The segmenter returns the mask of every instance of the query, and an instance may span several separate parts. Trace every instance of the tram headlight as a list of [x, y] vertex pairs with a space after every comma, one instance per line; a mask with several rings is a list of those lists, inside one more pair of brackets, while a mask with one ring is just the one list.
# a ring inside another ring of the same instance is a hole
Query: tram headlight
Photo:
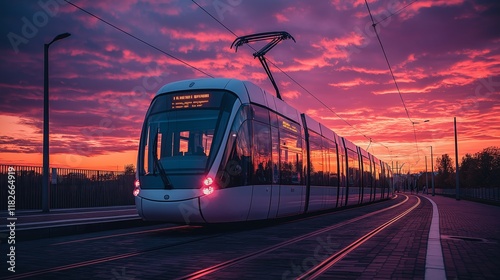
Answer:
[[140, 182], [137, 178], [134, 182], [134, 187], [133, 194], [135, 197], [139, 195], [140, 191]]
[[202, 193], [205, 195], [209, 195], [213, 193], [215, 189], [214, 190], [213, 183], [214, 182], [213, 178], [209, 177], [207, 177], [203, 180]]

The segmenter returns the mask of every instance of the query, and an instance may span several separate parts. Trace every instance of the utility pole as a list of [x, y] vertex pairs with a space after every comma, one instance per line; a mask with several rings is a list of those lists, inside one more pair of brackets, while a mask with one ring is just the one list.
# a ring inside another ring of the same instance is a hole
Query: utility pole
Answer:
[[460, 200], [460, 196], [459, 179], [459, 165], [458, 160], [459, 162], [458, 153], [458, 147], [457, 134], [456, 121], [456, 117], [454, 117], [454, 129], [455, 145], [455, 149], [456, 167], [456, 200]]
[[425, 156], [425, 182], [426, 182], [425, 184], [426, 194], [428, 194], [428, 186], [429, 188], [428, 181], [428, 176], [427, 172], [428, 174], [427, 163], [427, 156]]
[[432, 196], [435, 196], [435, 192], [434, 177], [433, 159], [433, 153], [432, 146], [430, 146], [431, 150], [431, 175], [432, 191]]
[[44, 109], [43, 132], [43, 170], [42, 193], [42, 211], [48, 213], [50, 206], [49, 202], [50, 198], [49, 179], [49, 72], [49, 56], [48, 58], [49, 50], [49, 46], [56, 41], [69, 37], [72, 34], [68, 33], [63, 33], [58, 35], [49, 43], [44, 45]]

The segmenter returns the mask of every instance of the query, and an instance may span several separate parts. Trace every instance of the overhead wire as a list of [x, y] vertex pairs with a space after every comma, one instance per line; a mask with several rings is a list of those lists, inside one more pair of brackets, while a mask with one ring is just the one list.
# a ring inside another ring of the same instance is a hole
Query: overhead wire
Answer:
[[[164, 54], [173, 59], [178, 61], [192, 69], [197, 71], [209, 77], [214, 78], [214, 76], [169, 53], [150, 43], [140, 38], [95, 14], [75, 4], [68, 0], [63, 0], [72, 6], [96, 19], [117, 30], [154, 49]], [[339, 115], [334, 111], [326, 104], [296, 80], [278, 66], [272, 61], [268, 61], [276, 68], [316, 100], [349, 126], [355, 131], [370, 141], [370, 143], [376, 143], [386, 148], [390, 152], [389, 148], [385, 145], [381, 143], [375, 141], [370, 137], [360, 131], [356, 128], [350, 123]], [[236, 37], [238, 37], [238, 35], [216, 18], [209, 12], [194, 0], [191, 1], [194, 3], [208, 15], [213, 19], [223, 26], [225, 29]], [[250, 46], [254, 51], [256, 50]]]
[[[360, 131], [356, 128], [350, 123], [338, 114], [311, 92], [300, 83], [283, 70], [271, 60], [269, 59], [267, 60], [282, 73], [286, 76], [303, 90], [311, 96], [318, 102], [330, 111], [337, 117], [349, 126], [355, 131], [370, 141], [370, 143], [376, 143], [384, 147], [390, 151], [389, 148], [381, 143], [376, 142], [370, 137]], [[236, 37], [240, 37], [223, 23], [219, 20], [203, 7], [198, 3], [194, 0], [190, 0], [195, 4], [208, 15], [217, 22], [229, 32]], [[255, 51], [256, 51], [252, 46], [248, 46]]]
[[375, 23], [377, 25], [382, 22], [392, 17], [393, 16], [398, 14], [404, 10], [409, 6], [413, 4], [419, 0], [415, 0], [411, 2], [399, 9], [393, 13], [392, 13], [388, 16], [382, 19]]
[[206, 72], [171, 54], [155, 46], [140, 38], [109, 22], [91, 12], [90, 12], [83, 8], [67, 0], [63, 0], [67, 3], [87, 14], [112, 27], [129, 36], [166, 55], [173, 59], [178, 61], [187, 66], [203, 74], [212, 78], [214, 78], [215, 77]]
[[398, 84], [393, 71], [386, 52], [382, 42], [376, 28], [377, 24], [398, 13], [412, 4], [416, 2], [416, 0], [406, 5], [393, 14], [376, 23], [371, 12], [368, 2], [365, 0], [365, 3], [371, 19], [373, 29], [381, 48], [386, 62], [395, 85], [401, 101], [405, 110], [408, 119], [412, 125], [414, 136], [416, 148], [417, 155], [418, 159], [417, 160], [417, 164], [420, 159], [418, 144], [415, 126], [415, 122], [411, 118], [409, 112], [402, 95]]

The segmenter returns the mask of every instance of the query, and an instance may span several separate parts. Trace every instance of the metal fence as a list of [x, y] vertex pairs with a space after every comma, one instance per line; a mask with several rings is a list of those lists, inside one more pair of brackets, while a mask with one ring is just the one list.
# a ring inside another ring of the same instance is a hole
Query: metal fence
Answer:
[[[495, 187], [491, 188], [460, 188], [460, 197], [464, 199], [469, 199], [487, 202], [500, 203], [500, 187]], [[444, 189], [436, 188], [435, 193], [437, 194], [456, 197], [456, 189], [454, 188], [448, 189]]]
[[[131, 205], [135, 202], [132, 193], [133, 190], [134, 174], [123, 174], [125, 172], [92, 170], [60, 168], [51, 168], [50, 181], [50, 208], [68, 208]], [[7, 210], [8, 200], [12, 200], [8, 193], [10, 184], [8, 176], [9, 168], [14, 170], [15, 202], [15, 210], [28, 209], [41, 209], [42, 183], [42, 167], [9, 165], [0, 165], [0, 210]]]

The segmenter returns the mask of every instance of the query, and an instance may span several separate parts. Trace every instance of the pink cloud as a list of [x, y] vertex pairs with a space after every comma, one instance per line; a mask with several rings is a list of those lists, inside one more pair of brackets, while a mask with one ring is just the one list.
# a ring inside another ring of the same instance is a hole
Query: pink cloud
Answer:
[[345, 89], [362, 85], [371, 85], [376, 84], [376, 82], [368, 80], [365, 80], [360, 78], [356, 78], [356, 79], [348, 81], [336, 83], [329, 83], [330, 86], [343, 88]]

